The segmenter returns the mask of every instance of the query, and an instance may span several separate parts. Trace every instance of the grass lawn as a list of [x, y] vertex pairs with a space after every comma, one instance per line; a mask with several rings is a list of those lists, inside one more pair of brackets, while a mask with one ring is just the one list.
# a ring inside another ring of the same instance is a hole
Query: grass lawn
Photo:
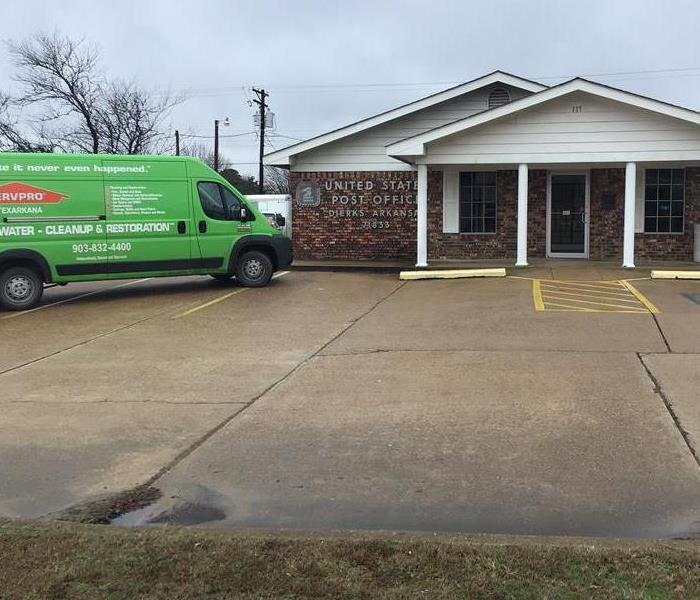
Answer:
[[545, 598], [700, 598], [700, 543], [552, 539], [485, 536], [361, 534], [257, 534], [187, 529], [120, 529], [112, 526], [41, 522], [0, 521], [0, 599], [63, 598], [109, 599], [170, 598]]

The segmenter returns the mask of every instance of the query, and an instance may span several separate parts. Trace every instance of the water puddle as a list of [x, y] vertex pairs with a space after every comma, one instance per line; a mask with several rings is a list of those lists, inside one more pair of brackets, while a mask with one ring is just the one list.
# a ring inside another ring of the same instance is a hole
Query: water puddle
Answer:
[[225, 520], [227, 515], [222, 506], [225, 506], [226, 499], [219, 493], [203, 486], [192, 486], [186, 493], [160, 500], [153, 504], [124, 514], [112, 520], [112, 524], [122, 526], [175, 525], [187, 526], [198, 525]]

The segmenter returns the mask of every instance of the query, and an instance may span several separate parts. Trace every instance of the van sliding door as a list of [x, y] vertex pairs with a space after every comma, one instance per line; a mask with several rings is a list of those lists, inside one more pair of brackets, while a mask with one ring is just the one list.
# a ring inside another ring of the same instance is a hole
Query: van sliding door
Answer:
[[193, 269], [190, 244], [192, 236], [188, 182], [182, 161], [150, 160], [136, 157], [131, 161], [102, 161], [105, 172], [105, 192], [107, 212], [107, 240], [110, 278], [138, 277], [144, 275], [167, 275], [190, 274]]

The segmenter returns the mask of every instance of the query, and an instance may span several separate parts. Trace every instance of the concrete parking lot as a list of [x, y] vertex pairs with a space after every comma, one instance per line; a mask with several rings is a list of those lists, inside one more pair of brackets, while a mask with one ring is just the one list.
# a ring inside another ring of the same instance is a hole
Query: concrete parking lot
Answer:
[[700, 384], [700, 307], [688, 295], [700, 292], [700, 282], [641, 280], [632, 282], [660, 313], [538, 312], [533, 304], [533, 278], [601, 279], [593, 266], [574, 270], [530, 269], [505, 279], [399, 282], [395, 274], [290, 272], [263, 289], [244, 289], [199, 278], [84, 284], [48, 291], [45, 307], [27, 314], [0, 314], [0, 405], [0, 514], [25, 518], [57, 513], [72, 505], [152, 481], [164, 494], [155, 504], [122, 518], [122, 523], [173, 523], [239, 527], [350, 528], [684, 537], [700, 535], [700, 411], [696, 392]]

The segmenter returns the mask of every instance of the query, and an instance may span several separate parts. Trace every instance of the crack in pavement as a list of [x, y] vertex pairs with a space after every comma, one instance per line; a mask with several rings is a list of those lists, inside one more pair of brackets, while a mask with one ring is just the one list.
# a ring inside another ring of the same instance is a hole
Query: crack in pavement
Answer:
[[228, 405], [246, 405], [248, 402], [236, 401], [204, 401], [200, 402], [184, 401], [143, 400], [94, 400], [96, 401], [66, 400], [11, 400], [0, 403], [5, 405], [12, 404], [39, 404], [58, 405], [63, 404], [74, 405], [72, 404], [81, 405], [118, 404], [138, 404], [163, 405], [186, 406], [209, 405], [213, 406]]
[[675, 412], [672, 403], [664, 391], [660, 382], [653, 373], [651, 369], [644, 361], [644, 356], [640, 352], [636, 353], [640, 363], [653, 385], [653, 392], [660, 397], [667, 411], [671, 417], [676, 428], [680, 434], [687, 447], [694, 459], [698, 467], [700, 467], [700, 457], [691, 443], [689, 433], [683, 427], [679, 418]]
[[315, 351], [280, 378], [276, 380], [260, 393], [244, 404], [243, 408], [226, 418], [181, 452], [140, 486], [147, 487], [152, 486], [162, 477], [201, 447], [236, 418], [243, 414], [262, 397], [283, 383], [304, 366], [314, 359], [327, 347], [348, 331], [357, 323], [371, 313], [403, 287], [407, 282], [400, 282], [396, 287], [369, 307], [368, 309], [345, 325], [339, 332], [324, 343]]
[[88, 345], [93, 342], [111, 335], [125, 330], [163, 314], [164, 311], [154, 315], [148, 316], [138, 320], [100, 334], [91, 338], [78, 342], [72, 345], [31, 360], [21, 364], [6, 369], [0, 372], [0, 376], [23, 368], [40, 362], [82, 346]]
[[[379, 348], [364, 350], [356, 350], [344, 352], [320, 353], [319, 355], [323, 357], [344, 356], [359, 356], [373, 354], [401, 352], [422, 353], [441, 353], [464, 352], [497, 353], [519, 352], [526, 353], [580, 354], [636, 354], [640, 351], [634, 350], [605, 350], [571, 349], [531, 348], [493, 348], [487, 349], [481, 348], [462, 347], [458, 348]], [[644, 351], [643, 355], [667, 355], [669, 352], [662, 352]], [[694, 355], [699, 354], [694, 352], [674, 352], [674, 354], [679, 354]]]
[[651, 313], [656, 326], [664, 342], [669, 353], [673, 353], [669, 342], [659, 322], [656, 314]]
[[[135, 321], [131, 322], [68, 346], [28, 361], [24, 363], [0, 371], [0, 376], [43, 361], [72, 350], [86, 345], [114, 334], [119, 333], [140, 324], [158, 317], [179, 311], [186, 302], [180, 302], [180, 303], [144, 317]], [[115, 288], [110, 288], [106, 290], [100, 290], [100, 293], [110, 291]], [[146, 281], [149, 279], [145, 279], [138, 282]]]

